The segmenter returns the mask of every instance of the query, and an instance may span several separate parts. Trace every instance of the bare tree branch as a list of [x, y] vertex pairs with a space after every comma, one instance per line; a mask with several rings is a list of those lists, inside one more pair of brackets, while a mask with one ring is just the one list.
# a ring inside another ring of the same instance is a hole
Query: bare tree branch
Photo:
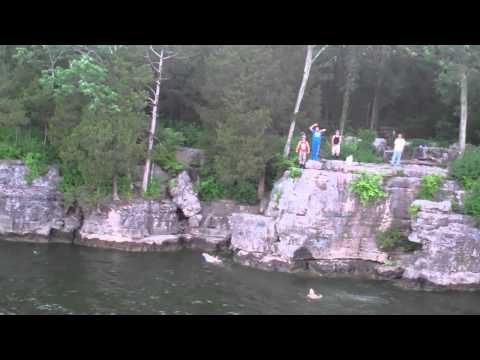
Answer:
[[312, 63], [329, 47], [329, 45], [325, 45], [316, 53], [318, 54], [314, 55], [313, 60], [312, 58]]

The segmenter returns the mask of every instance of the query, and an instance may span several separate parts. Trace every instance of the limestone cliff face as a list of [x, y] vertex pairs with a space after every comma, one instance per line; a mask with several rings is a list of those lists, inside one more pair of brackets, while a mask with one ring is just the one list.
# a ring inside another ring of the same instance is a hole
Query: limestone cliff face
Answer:
[[[237, 262], [265, 269], [285, 270], [306, 269], [325, 274], [337, 275], [341, 274], [369, 276], [373, 278], [418, 280], [441, 286], [468, 285], [480, 284], [480, 231], [473, 220], [466, 216], [452, 213], [450, 199], [459, 202], [460, 190], [452, 181], [447, 181], [441, 193], [444, 202], [419, 202], [422, 209], [416, 220], [412, 223], [408, 209], [414, 201], [422, 176], [433, 173], [446, 175], [446, 170], [441, 168], [412, 165], [403, 166], [401, 171], [387, 165], [361, 164], [355, 163], [348, 167], [341, 161], [308, 162], [300, 178], [290, 179], [287, 172], [275, 185], [265, 215], [248, 215], [237, 213], [232, 218], [233, 233], [231, 243]], [[387, 198], [365, 208], [348, 189], [349, 185], [359, 172], [370, 172], [384, 174], [384, 188], [388, 194]], [[412, 254], [403, 254], [399, 260], [378, 249], [375, 239], [379, 231], [382, 231], [395, 224], [410, 233], [410, 241], [421, 243], [422, 249]]]
[[417, 200], [413, 203], [420, 206], [420, 211], [412, 223], [412, 231], [409, 240], [422, 244], [422, 250], [411, 256], [405, 257], [399, 262], [404, 269], [403, 277], [407, 279], [421, 279], [439, 285], [457, 286], [462, 285], [480, 285], [480, 231], [477, 221], [468, 216], [452, 213], [451, 201], [435, 202], [423, 200]]
[[62, 195], [57, 189], [60, 178], [56, 169], [51, 168], [45, 176], [35, 179], [31, 185], [26, 184], [25, 177], [28, 171], [22, 161], [0, 160], [0, 237], [5, 240], [16, 240], [46, 242], [51, 241], [72, 241], [74, 232], [80, 225], [80, 219], [75, 215], [66, 216], [64, 212]]
[[[224, 200], [202, 205], [193, 189], [192, 181], [187, 172], [181, 172], [169, 190], [172, 199], [156, 200], [139, 199], [114, 203], [97, 210], [78, 209], [74, 214], [65, 214], [62, 194], [57, 190], [60, 178], [55, 167], [28, 185], [24, 179], [28, 170], [21, 161], [0, 161], [0, 240], [48, 242], [68, 242], [83, 245], [135, 251], [168, 251], [183, 248], [195, 248], [205, 251], [232, 250], [236, 261], [246, 265], [264, 269], [284, 271], [307, 270], [331, 276], [363, 276], [382, 279], [402, 279], [452, 287], [480, 286], [480, 229], [473, 218], [452, 212], [452, 201], [462, 205], [462, 192], [453, 181], [446, 182], [436, 202], [416, 201], [420, 208], [418, 216], [412, 220], [408, 210], [415, 199], [422, 176], [431, 173], [447, 174], [445, 169], [427, 166], [405, 165], [400, 170], [387, 165], [354, 163], [348, 166], [342, 161], [309, 162], [299, 179], [291, 179], [287, 172], [275, 185], [264, 215], [260, 215], [258, 207], [243, 206]], [[349, 184], [362, 172], [383, 173], [387, 198], [364, 207], [349, 190]], [[379, 250], [375, 240], [377, 233], [393, 225], [398, 225], [411, 234], [409, 239], [422, 245], [422, 249], [413, 253], [393, 256]]]
[[[238, 214], [233, 219], [234, 232], [232, 238], [232, 247], [240, 252], [240, 258], [248, 253], [260, 259], [265, 255], [281, 259], [293, 265], [296, 260], [324, 261], [329, 260], [361, 260], [381, 263], [387, 260], [388, 255], [377, 248], [375, 238], [377, 233], [395, 224], [408, 229], [410, 220], [408, 210], [415, 197], [420, 181], [419, 177], [429, 172], [444, 173], [445, 170], [438, 168], [425, 168], [414, 166], [406, 167], [401, 177], [394, 168], [383, 165], [370, 165], [354, 164], [346, 169], [343, 161], [326, 161], [324, 162], [308, 162], [306, 168], [299, 179], [291, 179], [287, 173], [275, 185], [264, 217], [258, 215], [255, 219]], [[348, 188], [353, 179], [359, 176], [357, 172], [366, 172], [383, 173], [386, 177], [384, 186], [388, 194], [387, 200], [378, 201], [367, 207], [360, 204], [356, 197]], [[244, 233], [256, 244], [249, 247], [245, 242]], [[255, 233], [255, 221], [258, 225], [258, 233]], [[262, 253], [260, 248], [269, 249]], [[407, 178], [405, 172], [411, 175]], [[265, 228], [271, 228], [266, 233]]]

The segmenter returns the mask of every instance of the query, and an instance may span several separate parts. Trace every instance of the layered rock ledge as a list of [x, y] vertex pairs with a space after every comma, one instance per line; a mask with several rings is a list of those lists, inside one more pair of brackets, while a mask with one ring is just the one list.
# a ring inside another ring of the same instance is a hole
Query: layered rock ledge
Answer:
[[[231, 251], [236, 262], [261, 269], [293, 272], [306, 271], [325, 276], [354, 276], [378, 279], [391, 279], [450, 288], [474, 288], [480, 286], [480, 229], [473, 218], [452, 212], [452, 200], [461, 205], [462, 192], [455, 182], [446, 180], [437, 202], [415, 200], [422, 176], [433, 173], [447, 175], [445, 168], [416, 165], [405, 165], [399, 168], [383, 164], [346, 163], [342, 161], [310, 161], [298, 179], [291, 179], [287, 171], [275, 184], [262, 215], [258, 207], [241, 206], [229, 201], [218, 201], [203, 205], [197, 197], [189, 173], [183, 172], [168, 186], [171, 199], [157, 200], [138, 199], [127, 202], [117, 202], [96, 210], [78, 209], [66, 214], [63, 203], [63, 195], [57, 190], [60, 179], [57, 169], [51, 168], [46, 175], [36, 179], [29, 186], [24, 179], [28, 170], [21, 161], [0, 161], [0, 239], [14, 241], [59, 242], [132, 251], [170, 251], [187, 248], [209, 251]], [[362, 171], [384, 175], [384, 188], [388, 194], [386, 198], [364, 207], [349, 190], [349, 185]], [[409, 233], [409, 240], [421, 244], [421, 249], [409, 254], [389, 254], [380, 250], [376, 243], [376, 234], [395, 225]], [[413, 203], [421, 208], [413, 221], [408, 210]]]

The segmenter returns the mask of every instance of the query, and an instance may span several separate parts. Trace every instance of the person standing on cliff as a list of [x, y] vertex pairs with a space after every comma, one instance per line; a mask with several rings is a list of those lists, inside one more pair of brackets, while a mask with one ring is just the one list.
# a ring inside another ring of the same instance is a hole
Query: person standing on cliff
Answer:
[[339, 130], [336, 130], [336, 131], [335, 135], [333, 135], [331, 140], [332, 142], [332, 157], [337, 158], [339, 158], [340, 154], [340, 149], [342, 138], [342, 137]]
[[391, 162], [391, 165], [395, 165], [400, 166], [400, 163], [406, 142], [401, 133], [399, 133], [394, 143], [394, 150]]
[[318, 160], [318, 155], [319, 157], [321, 143], [322, 135], [326, 130], [327, 129], [320, 129], [318, 123], [314, 123], [316, 124], [311, 125], [309, 129], [312, 133], [312, 143], [311, 160]]
[[301, 139], [298, 143], [297, 148], [296, 146], [296, 151], [298, 155], [298, 159], [300, 166], [304, 168], [307, 158], [307, 156], [310, 152], [310, 146], [307, 140], [306, 141], [306, 136], [303, 132]]

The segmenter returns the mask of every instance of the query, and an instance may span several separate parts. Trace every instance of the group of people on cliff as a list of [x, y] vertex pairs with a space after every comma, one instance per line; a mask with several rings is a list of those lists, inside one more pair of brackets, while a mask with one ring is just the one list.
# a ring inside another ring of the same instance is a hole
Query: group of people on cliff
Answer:
[[[302, 132], [301, 137], [296, 148], [296, 152], [298, 155], [298, 161], [301, 167], [305, 167], [306, 162], [309, 154], [311, 160], [318, 160], [320, 155], [320, 151], [323, 134], [328, 130], [324, 129], [321, 129], [318, 123], [311, 125], [309, 129], [312, 135], [311, 144], [313, 145], [310, 147], [306, 134]], [[390, 162], [392, 166], [399, 166], [406, 143], [406, 142], [401, 133], [399, 133], [394, 143], [394, 149], [392, 158]], [[340, 158], [342, 140], [343, 137], [337, 129], [331, 140], [331, 154], [333, 158]]]

